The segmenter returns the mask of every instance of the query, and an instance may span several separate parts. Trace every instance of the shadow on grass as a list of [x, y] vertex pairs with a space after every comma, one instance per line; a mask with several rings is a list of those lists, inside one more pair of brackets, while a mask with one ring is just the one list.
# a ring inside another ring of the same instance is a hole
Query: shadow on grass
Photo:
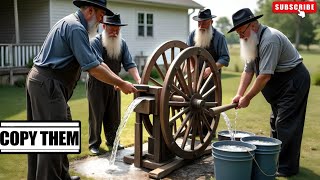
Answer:
[[301, 179], [312, 180], [318, 180], [320, 179], [320, 175], [313, 171], [309, 169], [302, 167], [300, 167], [300, 171], [298, 175], [290, 177], [290, 178], [287, 179], [290, 180], [294, 180], [298, 179], [297, 180]]
[[[9, 86], [0, 86], [0, 116], [0, 120], [11, 119], [10, 117], [14, 116], [24, 111], [26, 111], [26, 95], [25, 88], [21, 87]], [[78, 82], [76, 89], [75, 89], [72, 97], [71, 100], [74, 100], [86, 98], [86, 96], [85, 83], [81, 82]], [[16, 120], [22, 120], [26, 119], [26, 114], [25, 114], [18, 119]]]

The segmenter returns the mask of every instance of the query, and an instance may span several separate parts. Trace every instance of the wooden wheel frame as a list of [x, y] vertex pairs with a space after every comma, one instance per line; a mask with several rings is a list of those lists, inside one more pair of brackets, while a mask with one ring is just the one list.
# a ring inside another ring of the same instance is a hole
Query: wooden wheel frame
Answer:
[[[175, 52], [177, 51], [181, 52], [184, 49], [188, 47], [188, 45], [181, 41], [175, 40], [171, 41], [169, 41], [165, 42], [156, 48], [153, 53], [152, 53], [145, 66], [141, 77], [141, 84], [154, 85], [162, 87], [163, 87], [163, 84], [154, 78], [153, 78], [151, 74], [154, 70], [159, 75], [162, 81], [164, 81], [164, 79], [171, 64], [175, 58], [177, 53]], [[150, 135], [152, 135], [153, 124], [150, 119], [148, 115], [141, 114], [145, 128]], [[163, 63], [164, 67], [165, 68], [160, 68], [160, 63]], [[167, 58], [167, 57], [169, 53], [169, 58]]]
[[[163, 83], [160, 100], [160, 120], [162, 133], [166, 144], [170, 150], [183, 159], [193, 159], [201, 156], [202, 154], [211, 142], [217, 128], [220, 116], [220, 114], [214, 115], [210, 113], [209, 109], [213, 107], [221, 106], [222, 98], [222, 94], [220, 73], [211, 54], [203, 48], [195, 47], [188, 47], [179, 53], [168, 69]], [[210, 67], [211, 72], [208, 78], [203, 79], [206, 67]], [[209, 91], [203, 91], [208, 85], [209, 80], [214, 82], [214, 86], [210, 87]], [[214, 93], [214, 99], [207, 102], [205, 99], [210, 93]], [[208, 130], [207, 134], [203, 135], [201, 131], [205, 126]], [[202, 68], [198, 64], [203, 62]], [[212, 118], [212, 122], [209, 121], [208, 117]]]

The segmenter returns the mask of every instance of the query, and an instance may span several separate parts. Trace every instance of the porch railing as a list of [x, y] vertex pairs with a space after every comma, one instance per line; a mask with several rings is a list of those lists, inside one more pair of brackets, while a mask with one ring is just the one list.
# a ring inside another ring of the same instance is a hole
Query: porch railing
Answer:
[[41, 46], [40, 44], [0, 44], [0, 68], [17, 67], [25, 67], [28, 63], [28, 62], [33, 60], [33, 59], [37, 54], [40, 50]]

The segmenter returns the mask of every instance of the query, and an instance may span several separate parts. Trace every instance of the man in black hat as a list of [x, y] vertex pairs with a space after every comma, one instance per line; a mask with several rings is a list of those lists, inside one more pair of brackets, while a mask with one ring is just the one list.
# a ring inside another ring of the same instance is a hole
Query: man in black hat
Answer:
[[[191, 32], [187, 39], [187, 43], [189, 46], [193, 46], [205, 48], [212, 56], [214, 58], [216, 66], [220, 71], [221, 74], [221, 68], [224, 66], [228, 67], [230, 59], [226, 40], [223, 34], [216, 29], [212, 26], [213, 22], [212, 18], [216, 17], [215, 15], [211, 15], [211, 10], [209, 9], [199, 10], [198, 16], [194, 16], [192, 20], [198, 21], [198, 28]], [[204, 72], [203, 78], [206, 79], [208, 78], [211, 72], [210, 67], [207, 67]], [[204, 90], [204, 92], [208, 91], [214, 86], [213, 81], [210, 81]], [[210, 102], [214, 101], [214, 93], [210, 93], [205, 100]], [[212, 121], [212, 116], [206, 116], [206, 117], [210, 124]], [[207, 133], [206, 125], [203, 128], [203, 134]], [[203, 67], [203, 62], [199, 64], [199, 68]]]
[[[271, 106], [271, 114], [270, 118], [271, 132], [271, 136], [282, 141], [281, 151], [279, 157], [279, 167], [276, 176], [291, 176], [299, 173], [299, 164], [301, 144], [310, 84], [310, 76], [308, 71], [302, 62], [303, 58], [284, 34], [273, 28], [261, 24], [256, 20], [264, 15], [254, 16], [250, 9], [245, 8], [234, 13], [232, 17], [234, 26], [229, 32], [236, 31], [240, 37], [240, 55], [245, 64], [244, 70], [242, 74], [239, 87], [236, 95], [232, 101], [238, 103], [238, 108], [246, 108], [250, 103], [251, 99], [257, 95], [261, 91], [267, 101]], [[247, 89], [252, 80], [254, 73], [256, 73], [256, 77], [250, 89], [246, 92]]]
[[[73, 91], [80, 76], [80, 70], [85, 71], [101, 81], [118, 86], [124, 93], [129, 93], [136, 92], [135, 88], [131, 83], [124, 81], [112, 72], [99, 56], [92, 50], [89, 41], [88, 32], [94, 32], [105, 14], [110, 15], [114, 14], [110, 10], [106, 8], [106, 0], [73, 0], [74, 5], [80, 8], [78, 11], [63, 18], [54, 25], [47, 36], [39, 53], [34, 59], [34, 66], [30, 71], [27, 78], [27, 119], [30, 121], [71, 121], [71, 113], [67, 101], [71, 98]], [[66, 154], [28, 154], [28, 180], [59, 180], [81, 179], [78, 177], [70, 177], [68, 170], [69, 168], [69, 162]]]
[[[114, 86], [103, 83], [95, 78], [94, 76], [89, 75], [87, 83], [87, 95], [89, 106], [89, 148], [91, 152], [96, 155], [100, 153], [99, 149], [101, 142], [101, 137], [100, 137], [102, 126], [103, 125], [107, 147], [112, 147], [115, 140], [117, 130], [120, 124], [121, 106], [120, 93]], [[132, 58], [125, 40], [121, 38], [120, 30], [122, 26], [126, 26], [128, 24], [122, 24], [119, 13], [112, 16], [104, 16], [103, 21], [103, 32], [91, 40], [91, 45], [113, 72], [118, 75], [121, 70], [121, 63], [126, 71], [128, 72], [139, 85], [141, 79], [135, 63]], [[120, 149], [125, 148], [119, 144], [117, 148]]]

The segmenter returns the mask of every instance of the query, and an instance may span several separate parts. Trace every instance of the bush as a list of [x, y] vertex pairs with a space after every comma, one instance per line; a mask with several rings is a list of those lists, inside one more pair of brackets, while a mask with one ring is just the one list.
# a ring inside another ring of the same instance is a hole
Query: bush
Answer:
[[235, 64], [235, 72], [240, 72], [240, 68], [239, 68], [238, 64]]
[[318, 86], [320, 86], [320, 73], [315, 73], [312, 78], [313, 80], [312, 84]]
[[19, 87], [25, 87], [26, 81], [26, 79], [24, 78], [20, 78], [14, 82], [14, 86]]
[[160, 75], [159, 75], [157, 70], [154, 68], [153, 68], [151, 72], [150, 77], [157, 79], [155, 78], [160, 78]]

